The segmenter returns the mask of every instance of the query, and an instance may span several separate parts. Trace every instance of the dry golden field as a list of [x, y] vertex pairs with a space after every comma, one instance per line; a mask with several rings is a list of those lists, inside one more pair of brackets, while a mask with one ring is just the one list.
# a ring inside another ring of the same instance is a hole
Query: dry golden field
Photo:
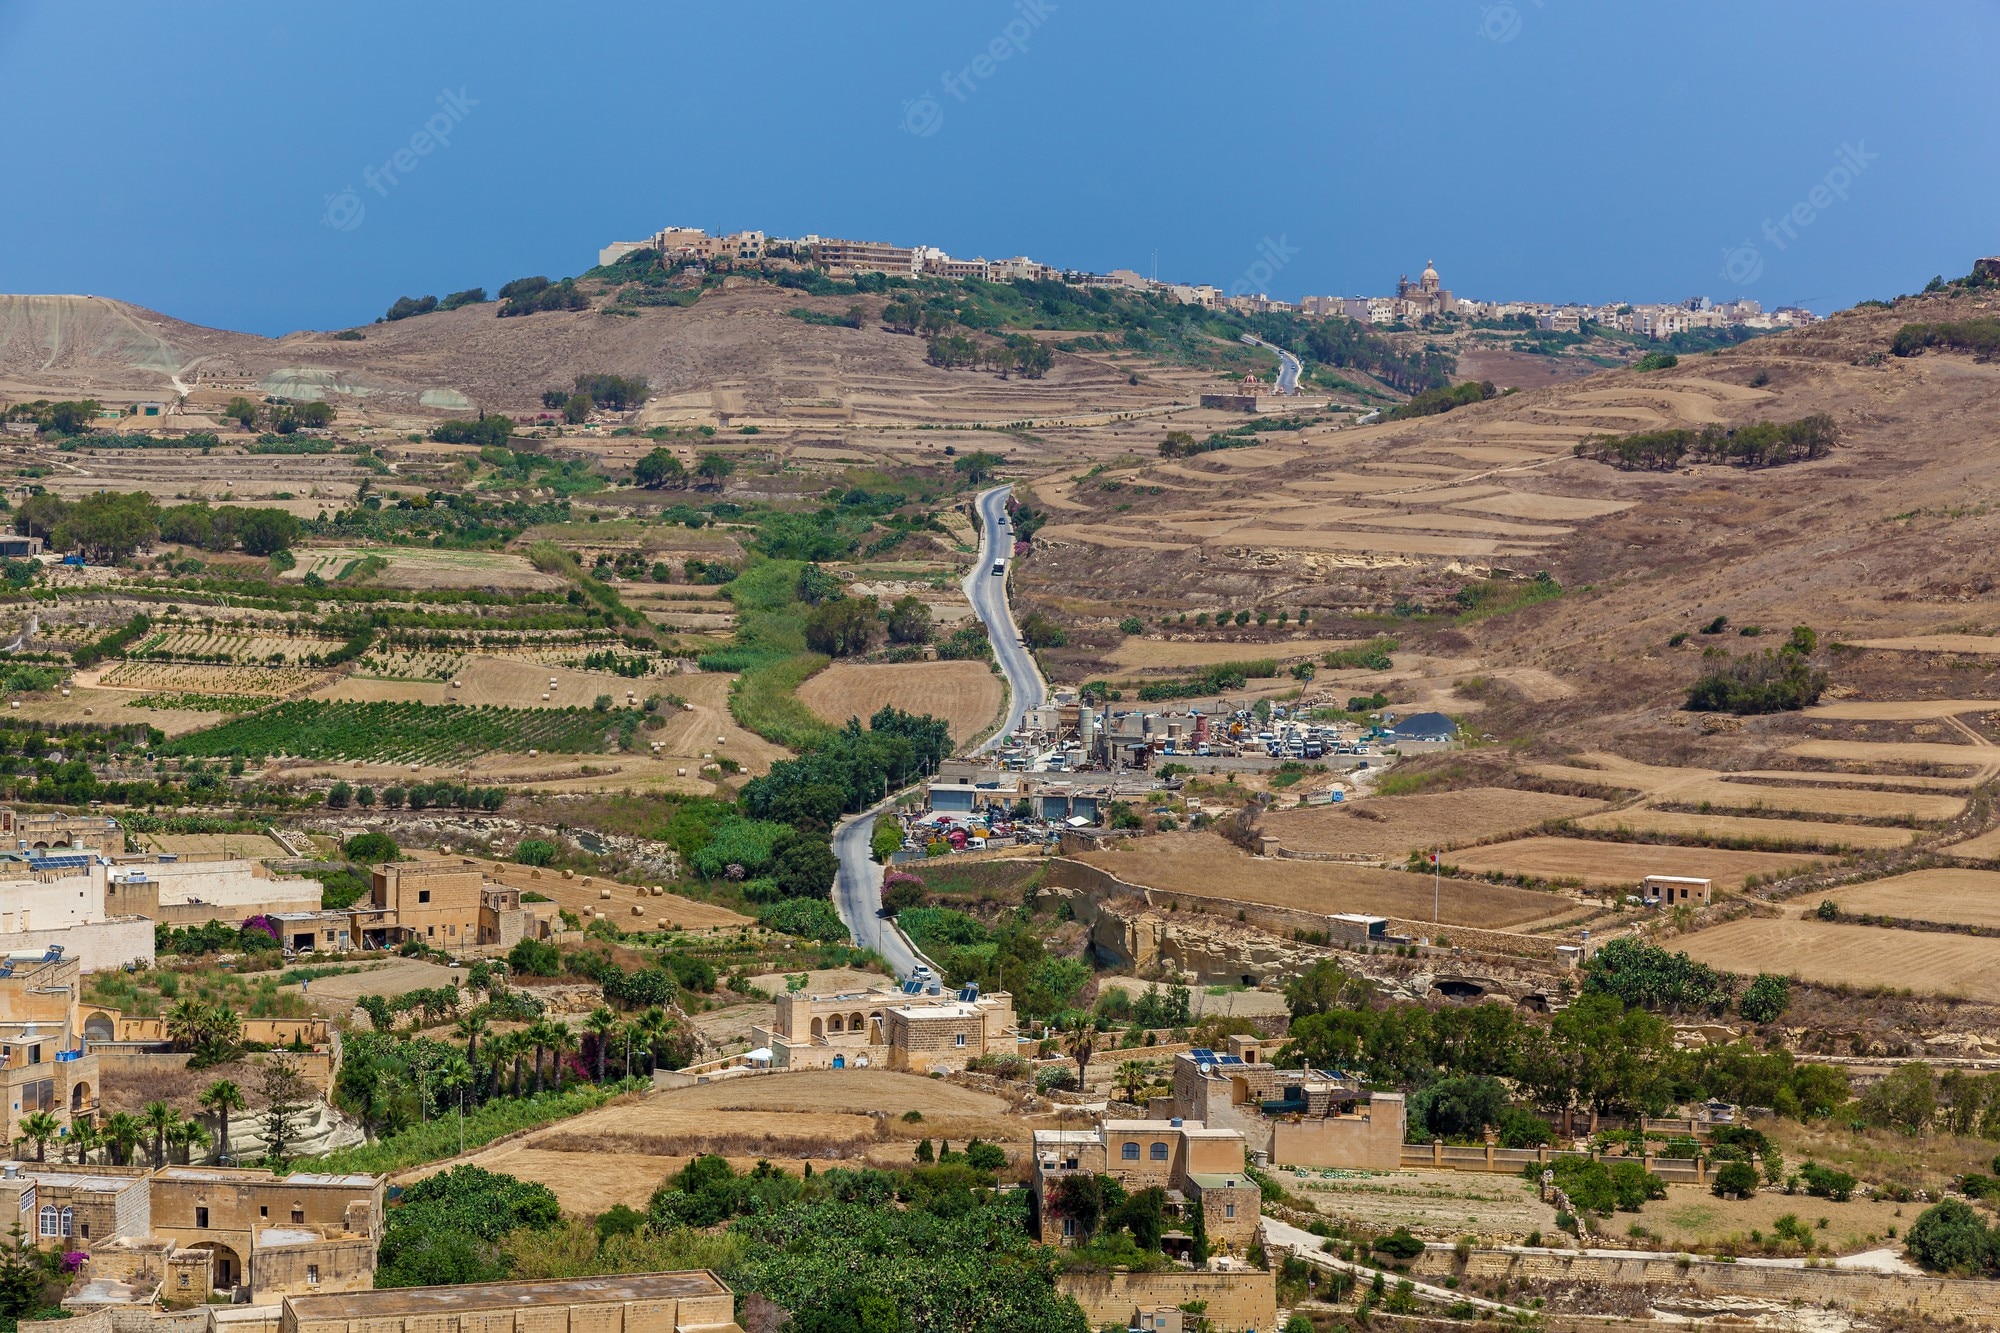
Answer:
[[[726, 909], [670, 893], [655, 896], [638, 890], [651, 887], [618, 882], [599, 876], [564, 879], [561, 871], [545, 869], [538, 872], [529, 867], [477, 857], [455, 857], [480, 869], [487, 878], [517, 888], [539, 893], [588, 919], [592, 911], [601, 911], [621, 929], [654, 929], [657, 920], [666, 919], [677, 929], [730, 928], [750, 924], [749, 919]], [[631, 911], [635, 905], [644, 909], [637, 917]]]
[[[1087, 853], [1076, 858], [1133, 883], [1217, 900], [1220, 904], [1255, 903], [1321, 913], [1353, 912], [1425, 920], [1433, 914], [1433, 885], [1428, 877], [1361, 865], [1251, 857], [1212, 833], [1174, 833], [1148, 837], [1124, 850]], [[1574, 906], [1569, 900], [1550, 894], [1502, 886], [1458, 882], [1443, 894], [1442, 920], [1449, 924], [1502, 930], [1563, 913]]]
[[974, 661], [941, 661], [894, 664], [832, 664], [809, 679], [797, 691], [797, 697], [826, 722], [841, 725], [853, 716], [865, 720], [886, 704], [914, 714], [929, 714], [947, 721], [952, 738], [962, 745], [985, 734], [997, 720], [1005, 695], [1002, 681], [985, 663]]
[[[1665, 1198], [1645, 1203], [1636, 1221], [1662, 1238], [1669, 1248], [1685, 1249], [1712, 1245], [1734, 1235], [1746, 1240], [1753, 1229], [1768, 1234], [1779, 1217], [1791, 1213], [1813, 1228], [1817, 1249], [1841, 1255], [1882, 1245], [1890, 1231], [1906, 1227], [1913, 1212], [1888, 1200], [1855, 1199], [1841, 1204], [1809, 1195], [1762, 1191], [1746, 1199], [1722, 1200], [1703, 1186], [1670, 1184]], [[1616, 1225], [1625, 1226], [1629, 1217], [1620, 1212]], [[1823, 1217], [1828, 1223], [1823, 1231], [1815, 1225]]]
[[1716, 779], [1693, 782], [1673, 788], [1667, 800], [1685, 804], [1705, 804], [1724, 809], [1814, 813], [1937, 821], [1951, 819], [1963, 811], [1966, 801], [1956, 796], [1837, 787], [1782, 786]]
[[505, 552], [429, 549], [412, 547], [359, 548], [313, 547], [296, 551], [298, 563], [281, 577], [302, 581], [310, 572], [333, 584], [371, 555], [386, 564], [366, 581], [374, 585], [417, 590], [482, 588], [511, 591], [556, 589], [565, 586], [561, 578], [535, 570], [523, 555]]
[[1599, 809], [1601, 803], [1582, 798], [1505, 788], [1472, 788], [1447, 792], [1361, 799], [1327, 806], [1275, 811], [1265, 816], [1262, 829], [1288, 849], [1344, 855], [1370, 855], [1401, 862], [1410, 851], [1491, 837]]
[[1829, 892], [1826, 897], [1837, 903], [1844, 913], [1855, 915], [1884, 915], [1903, 919], [2000, 928], [2000, 872], [1952, 868], [1920, 870]]
[[[909, 1163], [916, 1140], [925, 1136], [961, 1142], [975, 1135], [1023, 1151], [1034, 1123], [1012, 1115], [1000, 1097], [919, 1076], [872, 1069], [746, 1075], [623, 1100], [467, 1156], [464, 1160], [550, 1184], [568, 1211], [594, 1215], [619, 1202], [642, 1209], [660, 1182], [698, 1152], [718, 1151], [743, 1168], [762, 1158], [796, 1172], [808, 1161], [883, 1165]], [[404, 1184], [454, 1163], [434, 1163], [397, 1177]], [[920, 1122], [903, 1122], [903, 1113], [919, 1111]]]
[[1238, 642], [1190, 639], [1178, 640], [1131, 636], [1109, 654], [1108, 660], [1120, 669], [1133, 670], [1207, 666], [1227, 662], [1273, 657], [1284, 659], [1304, 657], [1316, 658], [1329, 651], [1355, 646], [1361, 640], [1309, 637], [1263, 642]]
[[2000, 938], [1842, 924], [1791, 916], [1773, 919], [1744, 918], [1701, 931], [1676, 942], [1693, 958], [1716, 967], [1745, 974], [1773, 971], [1787, 973], [1820, 984], [1895, 988], [1987, 1001], [2000, 1001]]
[[1811, 865], [1817, 858], [1810, 855], [1731, 851], [1705, 848], [1633, 844], [1539, 836], [1452, 852], [1447, 860], [1464, 870], [1529, 875], [1553, 879], [1578, 879], [1590, 884], [1634, 886], [1649, 873], [1709, 878], [1722, 888], [1738, 888], [1749, 876], [1778, 874]]
[[1574, 821], [1577, 827], [1595, 830], [1617, 830], [1715, 839], [1762, 839], [1770, 842], [1816, 848], [1884, 849], [1905, 845], [1916, 836], [1913, 830], [1879, 826], [1666, 811], [1637, 807], [1588, 815]]

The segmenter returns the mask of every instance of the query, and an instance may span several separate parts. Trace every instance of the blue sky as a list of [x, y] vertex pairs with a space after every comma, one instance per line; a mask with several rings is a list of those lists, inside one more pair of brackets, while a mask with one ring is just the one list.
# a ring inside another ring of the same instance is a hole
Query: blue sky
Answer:
[[[2000, 252], [2000, 79], [2000, 7], [1991, 3], [1594, 5], [1562, 0], [1455, 0], [1395, 6], [1160, 0], [805, 4], [225, 3], [186, 5], [0, 0], [0, 134], [11, 186], [0, 206], [0, 290], [112, 295], [202, 323], [269, 333], [361, 323], [397, 297], [581, 271], [601, 244], [671, 223], [878, 239], [1103, 270], [1122, 265], [1227, 288], [1243, 279], [1276, 295], [1381, 293], [1432, 258], [1459, 295], [1559, 300], [1752, 297], [1828, 310], [1967, 271], [1974, 256]], [[441, 114], [441, 137], [390, 185], [379, 170]]]

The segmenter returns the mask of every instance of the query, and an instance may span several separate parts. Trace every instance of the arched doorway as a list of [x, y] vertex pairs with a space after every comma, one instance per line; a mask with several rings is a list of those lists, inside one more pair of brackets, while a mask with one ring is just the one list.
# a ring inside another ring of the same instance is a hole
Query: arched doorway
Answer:
[[190, 1248], [205, 1248], [211, 1251], [211, 1284], [217, 1291], [225, 1291], [246, 1281], [243, 1264], [239, 1255], [229, 1246], [218, 1242]]
[[94, 1104], [95, 1099], [91, 1088], [87, 1081], [80, 1080], [71, 1088], [70, 1101], [70, 1110], [72, 1117], [79, 1117]]
[[89, 1016], [84, 1023], [84, 1036], [88, 1042], [110, 1042], [115, 1040], [115, 1025], [108, 1015], [97, 1013]]

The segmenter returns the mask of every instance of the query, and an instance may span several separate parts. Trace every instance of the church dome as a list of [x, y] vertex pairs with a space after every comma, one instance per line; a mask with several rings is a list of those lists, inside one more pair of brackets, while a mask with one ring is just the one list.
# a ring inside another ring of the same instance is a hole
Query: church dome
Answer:
[[1427, 282], [1435, 282], [1439, 281], [1439, 275], [1434, 266], [1434, 261], [1427, 260], [1426, 266], [1419, 280]]

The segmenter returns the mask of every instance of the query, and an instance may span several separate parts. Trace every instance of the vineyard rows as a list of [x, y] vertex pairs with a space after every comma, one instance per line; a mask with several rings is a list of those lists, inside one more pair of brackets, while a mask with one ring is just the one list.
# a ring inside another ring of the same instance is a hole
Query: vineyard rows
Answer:
[[187, 664], [126, 660], [111, 667], [99, 681], [103, 686], [175, 693], [281, 696], [318, 686], [333, 677], [329, 671], [314, 668]]
[[619, 712], [602, 713], [587, 709], [529, 709], [387, 702], [331, 702], [305, 700], [285, 704], [174, 740], [162, 749], [172, 756], [261, 758], [276, 755], [319, 760], [358, 760], [439, 765], [461, 763], [490, 752], [604, 753], [621, 721]]

